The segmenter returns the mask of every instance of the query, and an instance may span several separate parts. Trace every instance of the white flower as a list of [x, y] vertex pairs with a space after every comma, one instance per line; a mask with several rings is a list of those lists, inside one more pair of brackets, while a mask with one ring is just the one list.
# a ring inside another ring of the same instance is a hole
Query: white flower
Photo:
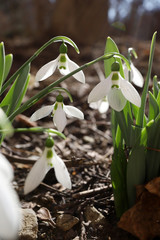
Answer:
[[[60, 52], [59, 56], [55, 59], [49, 62], [42, 67], [40, 69], [37, 73], [36, 75], [36, 79], [37, 81], [41, 81], [46, 79], [52, 75], [56, 69], [57, 67], [62, 75], [66, 75], [80, 67], [76, 64], [76, 63], [70, 60], [67, 54], [67, 46], [63, 43], [60, 47]], [[83, 83], [85, 83], [85, 77], [83, 71], [79, 71], [79, 72], [73, 75], [74, 78], [79, 81]]]
[[54, 150], [53, 146], [51, 145], [53, 147], [47, 147], [46, 145], [43, 153], [39, 160], [35, 163], [28, 175], [25, 182], [24, 189], [24, 193], [27, 194], [35, 189], [41, 182], [44, 178], [48, 171], [52, 168], [54, 168], [55, 172], [55, 175], [58, 181], [59, 182], [66, 188], [71, 189], [71, 182], [69, 174], [67, 169], [62, 159], [58, 156]]
[[[102, 99], [103, 99], [103, 97], [107, 96], [109, 104], [113, 109], [117, 111], [121, 111], [124, 107], [126, 103], [127, 100], [139, 107], [140, 107], [141, 103], [141, 99], [138, 93], [131, 83], [123, 79], [119, 73], [119, 68], [117, 68], [118, 70], [116, 71], [112, 70], [111, 74], [107, 78], [96, 85], [90, 93], [88, 97], [88, 101], [89, 103], [94, 102], [96, 102]], [[120, 65], [118, 63], [114, 63], [116, 66], [116, 64]]]
[[15, 239], [17, 235], [19, 228], [21, 216], [20, 215], [20, 206], [18, 198], [16, 194], [11, 185], [11, 182], [13, 178], [13, 170], [10, 164], [6, 158], [1, 154], [0, 155], [0, 238], [3, 239], [9, 240], [10, 239]]
[[[144, 81], [144, 79], [142, 75], [139, 70], [135, 67], [133, 63], [131, 62], [130, 66], [131, 68], [131, 80], [135, 85], [139, 87], [143, 87]], [[124, 72], [125, 80], [129, 81], [129, 71], [126, 65], [124, 63], [123, 68]]]
[[109, 108], [109, 103], [107, 99], [107, 97], [105, 97], [100, 100], [96, 102], [92, 102], [88, 105], [92, 108], [95, 109], [97, 109], [101, 114], [107, 112]]
[[65, 106], [62, 99], [58, 100], [58, 97], [63, 97], [60, 95], [58, 96], [57, 95], [57, 100], [55, 104], [51, 105], [45, 106], [41, 108], [35, 112], [33, 114], [30, 119], [32, 121], [36, 121], [47, 116], [52, 112], [53, 120], [53, 121], [56, 126], [58, 130], [58, 131], [62, 132], [64, 129], [67, 123], [66, 115], [70, 117], [75, 117], [80, 119], [84, 119], [84, 115], [80, 110], [75, 107], [71, 106]]

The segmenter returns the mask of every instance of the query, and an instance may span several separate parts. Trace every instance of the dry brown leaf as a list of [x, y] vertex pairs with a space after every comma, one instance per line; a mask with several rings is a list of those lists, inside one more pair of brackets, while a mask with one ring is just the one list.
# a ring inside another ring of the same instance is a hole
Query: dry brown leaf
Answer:
[[50, 222], [54, 227], [56, 225], [52, 218], [50, 213], [48, 209], [44, 207], [40, 208], [37, 212], [37, 217], [42, 220], [45, 221]]
[[[159, 196], [156, 195], [149, 192], [149, 191], [145, 189], [142, 193], [141, 190], [139, 195], [138, 193], [138, 198], [139, 198], [136, 204], [131, 208], [123, 214], [119, 222], [118, 223], [118, 227], [122, 228], [122, 229], [127, 231], [136, 236], [141, 240], [150, 240], [157, 236], [160, 236], [160, 200]], [[138, 188], [141, 189], [142, 191], [142, 188]]]
[[145, 188], [151, 193], [155, 194], [160, 197], [160, 177], [158, 177], [152, 180], [148, 183], [145, 185]]

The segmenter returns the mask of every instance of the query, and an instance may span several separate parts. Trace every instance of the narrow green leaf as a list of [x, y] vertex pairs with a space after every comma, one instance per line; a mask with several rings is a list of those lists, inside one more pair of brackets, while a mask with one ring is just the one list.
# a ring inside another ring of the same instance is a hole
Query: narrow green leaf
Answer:
[[3, 83], [5, 81], [8, 75], [12, 65], [13, 59], [13, 55], [11, 54], [9, 54], [5, 56], [5, 67], [4, 72]]
[[1, 89], [3, 81], [5, 68], [5, 53], [4, 44], [2, 41], [0, 44], [0, 89]]
[[[111, 71], [111, 66], [112, 64], [115, 60], [116, 58], [116, 61], [118, 61], [120, 65], [120, 73], [123, 78], [124, 76], [124, 75], [122, 63], [121, 59], [119, 57], [115, 57], [115, 58], [112, 58], [105, 60], [104, 61], [105, 76], [106, 78], [110, 75]], [[109, 37], [108, 36], [106, 43], [105, 50], [105, 54], [112, 53], [119, 53], [119, 51], [117, 46], [115, 42]]]
[[154, 96], [150, 91], [149, 94], [149, 112], [148, 121], [149, 121], [156, 118], [158, 116], [159, 112], [159, 107], [157, 102]]
[[24, 95], [27, 89], [27, 88], [29, 81], [29, 76], [28, 76], [30, 69], [30, 64], [28, 64], [20, 73], [17, 79], [16, 80], [15, 85], [12, 96], [12, 100], [10, 105], [8, 115], [12, 114], [13, 111], [17, 109], [17, 107], [19, 107], [22, 101]]
[[153, 79], [153, 94], [156, 99], [158, 94], [159, 90], [159, 87], [157, 81], [157, 76], [154, 76]]
[[111, 166], [111, 176], [113, 191], [114, 195], [114, 199], [117, 217], [119, 218], [128, 208], [127, 196], [126, 185], [126, 168], [127, 162], [125, 154], [123, 148], [119, 147], [120, 148], [115, 148]]
[[156, 40], [156, 36], [157, 32], [156, 31], [153, 35], [151, 43], [150, 52], [148, 68], [148, 70], [145, 83], [141, 99], [141, 107], [140, 107], [138, 112], [138, 116], [136, 120], [136, 124], [140, 126], [141, 127], [143, 127], [144, 119], [145, 109], [147, 94], [148, 91], [149, 81], [151, 74], [153, 59], [155, 46]]

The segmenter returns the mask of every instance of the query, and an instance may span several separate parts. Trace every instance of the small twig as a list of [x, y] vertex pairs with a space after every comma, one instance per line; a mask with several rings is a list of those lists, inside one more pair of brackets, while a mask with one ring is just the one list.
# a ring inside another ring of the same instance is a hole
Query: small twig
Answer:
[[108, 189], [108, 186], [103, 186], [105, 187], [101, 187], [93, 189], [88, 190], [73, 194], [72, 197], [75, 198], [79, 198], [88, 197], [88, 196], [102, 192]]

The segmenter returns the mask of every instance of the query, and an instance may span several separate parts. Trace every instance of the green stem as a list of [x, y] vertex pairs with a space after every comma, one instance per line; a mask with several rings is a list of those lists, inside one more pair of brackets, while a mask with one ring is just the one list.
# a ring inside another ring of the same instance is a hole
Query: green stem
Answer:
[[74, 47], [77, 53], [79, 53], [79, 50], [77, 46], [70, 38], [63, 36], [59, 36], [55, 37], [51, 39], [47, 42], [40, 48], [35, 52], [33, 56], [28, 59], [17, 71], [13, 74], [3, 86], [1, 90], [1, 94], [0, 92], [1, 95], [14, 80], [18, 75], [23, 68], [28, 64], [32, 62], [44, 49], [54, 42], [63, 41], [67, 43], [68, 43]]
[[57, 85], [64, 81], [66, 79], [78, 72], [94, 64], [99, 61], [113, 57], [113, 56], [117, 54], [106, 54], [90, 62], [85, 64], [68, 74], [64, 76], [56, 81], [52, 83], [44, 89], [42, 90], [34, 96], [32, 97], [27, 101], [20, 107], [14, 112], [9, 116], [9, 120], [12, 121], [15, 117], [16, 116], [24, 111], [33, 105], [40, 99], [50, 93], [55, 87]]

